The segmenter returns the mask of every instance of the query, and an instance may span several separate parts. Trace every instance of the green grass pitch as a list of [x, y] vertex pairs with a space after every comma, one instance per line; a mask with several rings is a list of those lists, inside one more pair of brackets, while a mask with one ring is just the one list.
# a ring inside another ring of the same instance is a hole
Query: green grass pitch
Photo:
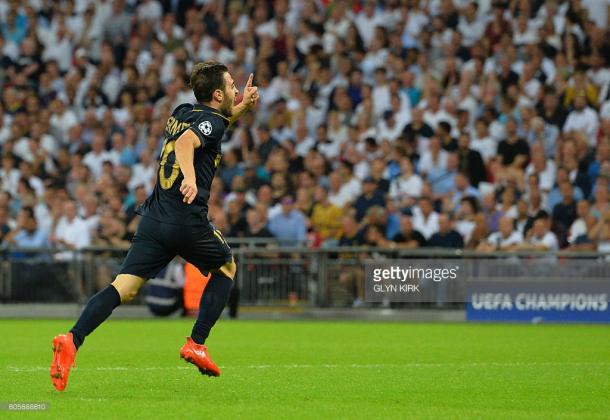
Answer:
[[108, 321], [89, 337], [79, 353], [67, 390], [62, 393], [54, 391], [49, 376], [52, 336], [69, 328], [73, 322], [65, 320], [2, 320], [0, 324], [0, 403], [21, 402], [49, 402], [50, 406], [46, 412], [31, 413], [0, 411], [0, 418], [156, 418], [451, 418], [533, 418], [610, 418], [610, 327], [604, 326], [426, 324], [341, 322], [288, 322], [220, 321], [207, 343], [211, 354], [223, 372], [220, 378], [204, 377], [192, 366], [179, 359], [179, 350], [193, 323], [186, 320]]

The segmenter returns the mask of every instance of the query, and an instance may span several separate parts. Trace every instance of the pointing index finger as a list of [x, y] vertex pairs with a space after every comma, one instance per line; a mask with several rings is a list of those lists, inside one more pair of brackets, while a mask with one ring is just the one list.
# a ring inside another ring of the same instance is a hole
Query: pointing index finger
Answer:
[[250, 73], [248, 80], [246, 84], [246, 87], [250, 87], [252, 86], [253, 78], [253, 73]]

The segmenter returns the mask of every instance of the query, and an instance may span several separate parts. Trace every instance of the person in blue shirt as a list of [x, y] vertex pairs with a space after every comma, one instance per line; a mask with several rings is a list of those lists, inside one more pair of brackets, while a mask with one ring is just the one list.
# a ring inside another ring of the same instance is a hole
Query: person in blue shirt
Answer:
[[479, 190], [471, 185], [467, 174], [463, 172], [458, 172], [454, 178], [454, 188], [452, 198], [452, 202], [454, 210], [459, 210], [460, 203], [463, 198], [468, 197], [473, 197], [479, 201], [480, 201], [481, 197]]
[[[19, 212], [17, 219], [17, 227], [6, 235], [5, 240], [7, 244], [20, 248], [44, 248], [50, 245], [47, 232], [39, 228], [35, 217], [34, 210], [30, 207], [23, 207]], [[16, 252], [11, 255], [12, 258], [24, 258], [30, 256], [29, 253], [20, 252]]]
[[20, 45], [27, 35], [27, 30], [28, 26], [27, 17], [23, 14], [19, 13], [14, 10], [10, 10], [6, 17], [6, 21], [0, 25], [3, 38], [9, 41], [11, 41], [18, 45]]
[[290, 196], [284, 196], [281, 201], [282, 211], [276, 215], [272, 217], [268, 224], [268, 229], [278, 239], [280, 246], [297, 246], [306, 240], [307, 236], [306, 220], [304, 214], [294, 206], [294, 199]]
[[[568, 171], [564, 167], [560, 167], [557, 171], [555, 185], [548, 195], [546, 203], [547, 211], [552, 212], [555, 206], [563, 201], [563, 196], [560, 190], [559, 186], [565, 182], [570, 182]], [[573, 195], [574, 201], [579, 201], [585, 198], [584, 194], [580, 187], [574, 186], [573, 190]]]

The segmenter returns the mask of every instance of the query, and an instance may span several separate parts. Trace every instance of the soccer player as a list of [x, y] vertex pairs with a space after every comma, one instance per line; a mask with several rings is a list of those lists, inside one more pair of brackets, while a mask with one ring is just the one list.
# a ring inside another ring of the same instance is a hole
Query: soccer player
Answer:
[[228, 126], [257, 103], [259, 95], [257, 87], [252, 85], [253, 75], [249, 76], [241, 103], [234, 105], [238, 91], [226, 66], [217, 62], [196, 63], [191, 73], [190, 84], [197, 100], [197, 104], [182, 104], [174, 110], [166, 125], [157, 181], [153, 193], [138, 210], [142, 217], [137, 231], [119, 274], [113, 282], [90, 299], [76, 323], [68, 333], [56, 336], [53, 341], [53, 358], [50, 373], [53, 384], [58, 391], [64, 390], [78, 350], [87, 336], [106, 320], [117, 306], [134, 298], [146, 279], [153, 277], [178, 254], [205, 274], [211, 272], [211, 277], [201, 297], [199, 314], [191, 332], [180, 352], [180, 357], [198, 367], [201, 373], [210, 376], [220, 376], [220, 370], [212, 360], [204, 343], [228, 300], [236, 268], [230, 248], [220, 233], [207, 219], [209, 191], [221, 158], [221, 139]]

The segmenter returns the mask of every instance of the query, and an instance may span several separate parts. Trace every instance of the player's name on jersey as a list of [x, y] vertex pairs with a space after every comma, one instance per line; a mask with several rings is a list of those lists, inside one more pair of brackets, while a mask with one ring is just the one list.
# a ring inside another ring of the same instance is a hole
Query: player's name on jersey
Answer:
[[178, 120], [175, 117], [171, 116], [169, 118], [165, 129], [167, 133], [172, 136], [187, 128], [190, 124], [189, 122], [182, 122]]

